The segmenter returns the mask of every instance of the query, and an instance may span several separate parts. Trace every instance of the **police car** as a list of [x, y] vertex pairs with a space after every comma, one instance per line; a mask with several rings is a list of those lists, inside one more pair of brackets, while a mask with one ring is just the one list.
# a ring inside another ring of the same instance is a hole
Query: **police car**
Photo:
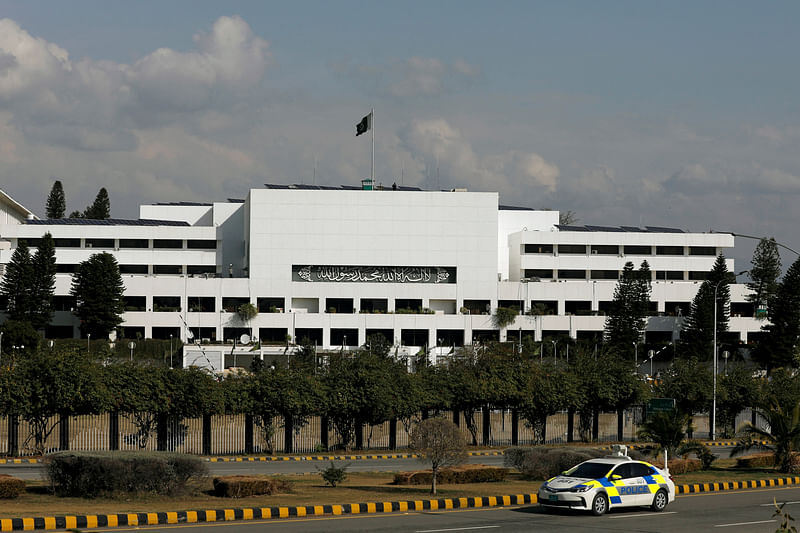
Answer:
[[586, 461], [543, 483], [538, 492], [538, 501], [545, 509], [564, 508], [588, 510], [599, 517], [612, 508], [638, 506], [649, 506], [652, 511], [661, 512], [675, 497], [675, 484], [668, 471], [662, 470], [646, 462], [634, 460], [627, 455], [627, 448], [623, 446], [616, 446], [614, 455]]

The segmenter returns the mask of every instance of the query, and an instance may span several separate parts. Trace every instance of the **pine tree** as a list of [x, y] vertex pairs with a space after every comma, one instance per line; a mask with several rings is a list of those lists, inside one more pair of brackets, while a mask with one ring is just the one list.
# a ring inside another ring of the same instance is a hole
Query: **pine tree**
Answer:
[[110, 332], [122, 323], [124, 287], [117, 262], [113, 255], [105, 252], [94, 254], [87, 260], [81, 263], [72, 280], [71, 293], [76, 300], [77, 308], [74, 312], [80, 320], [80, 328], [83, 335], [89, 334], [96, 339], [106, 338]]
[[93, 204], [86, 209], [84, 213], [84, 218], [90, 219], [103, 220], [110, 218], [110, 202], [108, 194], [105, 188], [101, 188], [96, 197]]
[[63, 218], [66, 210], [65, 195], [61, 181], [56, 180], [52, 187], [47, 200], [46, 209], [46, 214], [48, 219], [58, 219]]
[[800, 332], [800, 258], [798, 258], [787, 271], [781, 283], [779, 283], [775, 294], [768, 304], [768, 316], [771, 323], [761, 328], [766, 332], [766, 336], [759, 344], [754, 353], [754, 358], [765, 368], [770, 372], [773, 368], [797, 366], [797, 362], [795, 358], [796, 346]]
[[718, 343], [722, 334], [728, 330], [730, 302], [730, 292], [729, 285], [732, 281], [732, 274], [728, 271], [724, 256], [720, 254], [717, 258], [714, 265], [692, 301], [690, 313], [683, 325], [681, 332], [680, 344], [682, 348], [681, 352], [684, 357], [695, 357], [701, 360], [710, 360], [713, 350], [715, 293], [717, 309], [716, 316], [717, 320], [716, 325]]
[[33, 282], [31, 286], [31, 316], [30, 320], [33, 327], [38, 330], [43, 328], [51, 322], [53, 313], [52, 301], [55, 287], [56, 262], [55, 257], [55, 247], [53, 239], [50, 233], [46, 233], [42, 238], [38, 248], [32, 259], [33, 271]]
[[755, 250], [751, 262], [752, 267], [749, 272], [752, 281], [746, 284], [751, 293], [746, 296], [747, 300], [753, 303], [756, 312], [768, 303], [775, 294], [778, 286], [778, 280], [781, 274], [781, 261], [777, 244], [774, 238], [767, 239], [765, 238], [760, 241]]
[[26, 241], [20, 240], [5, 269], [4, 275], [0, 284], [0, 292], [7, 300], [7, 312], [9, 320], [25, 322], [30, 322], [31, 298], [31, 289], [33, 281], [33, 264]]
[[71, 212], [68, 218], [72, 219], [77, 218], [77, 219], [84, 218], [84, 214], [77, 210], [76, 210], [72, 212]]
[[651, 288], [650, 271], [649, 266], [645, 260], [638, 271], [634, 270], [633, 263], [627, 262], [623, 269], [621, 277], [615, 289], [611, 311], [606, 320], [604, 335], [605, 341], [614, 353], [632, 357], [635, 351], [634, 345], [640, 342], [645, 329], [649, 306]]

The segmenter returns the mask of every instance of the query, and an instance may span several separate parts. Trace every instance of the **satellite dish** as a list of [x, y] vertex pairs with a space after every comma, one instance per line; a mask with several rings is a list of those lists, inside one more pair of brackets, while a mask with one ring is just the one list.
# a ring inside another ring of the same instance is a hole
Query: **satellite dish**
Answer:
[[135, 349], [136, 345], [136, 343], [132, 341], [128, 343], [128, 348], [132, 350]]
[[187, 328], [186, 333], [187, 340], [191, 341], [194, 337], [194, 335], [192, 331], [188, 329]]
[[249, 344], [251, 339], [249, 335], [245, 334], [242, 334], [239, 340], [241, 344]]

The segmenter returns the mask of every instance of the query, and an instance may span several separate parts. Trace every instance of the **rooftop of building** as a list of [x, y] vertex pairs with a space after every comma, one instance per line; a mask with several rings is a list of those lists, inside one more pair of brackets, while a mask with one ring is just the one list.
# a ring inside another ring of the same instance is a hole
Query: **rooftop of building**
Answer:
[[119, 226], [188, 226], [191, 225], [184, 221], [164, 220], [142, 219], [117, 219], [113, 218], [100, 220], [96, 219], [72, 218], [64, 218], [62, 219], [30, 219], [25, 221], [26, 224], [41, 225], [96, 225]]

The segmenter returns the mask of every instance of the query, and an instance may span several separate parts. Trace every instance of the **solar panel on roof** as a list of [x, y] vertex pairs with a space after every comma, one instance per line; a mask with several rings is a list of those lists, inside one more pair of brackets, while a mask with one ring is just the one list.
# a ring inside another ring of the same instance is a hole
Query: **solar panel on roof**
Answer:
[[585, 226], [580, 226], [560, 225], [555, 226], [558, 227], [560, 231], [580, 231], [584, 232], [589, 231]]
[[182, 221], [146, 219], [106, 219], [102, 220], [73, 218], [71, 219], [56, 219], [34, 220], [25, 220], [26, 224], [39, 225], [109, 225], [142, 226], [189, 226], [188, 222]]
[[621, 226], [622, 229], [628, 232], [645, 232], [642, 228], [630, 226]]
[[532, 211], [535, 209], [528, 207], [509, 206], [507, 205], [499, 205], [499, 210], [503, 210], [522, 211]]
[[623, 228], [617, 227], [598, 226], [592, 225], [586, 225], [586, 228], [591, 231], [602, 232], [624, 232]]
[[348, 185], [342, 185], [339, 187], [343, 190], [361, 190], [361, 187]]
[[287, 189], [291, 188], [287, 185], [279, 184], [264, 184], [266, 188], [271, 189]]
[[685, 233], [683, 230], [675, 228], [662, 227], [650, 226], [646, 226], [646, 230], [649, 232], [666, 233]]

